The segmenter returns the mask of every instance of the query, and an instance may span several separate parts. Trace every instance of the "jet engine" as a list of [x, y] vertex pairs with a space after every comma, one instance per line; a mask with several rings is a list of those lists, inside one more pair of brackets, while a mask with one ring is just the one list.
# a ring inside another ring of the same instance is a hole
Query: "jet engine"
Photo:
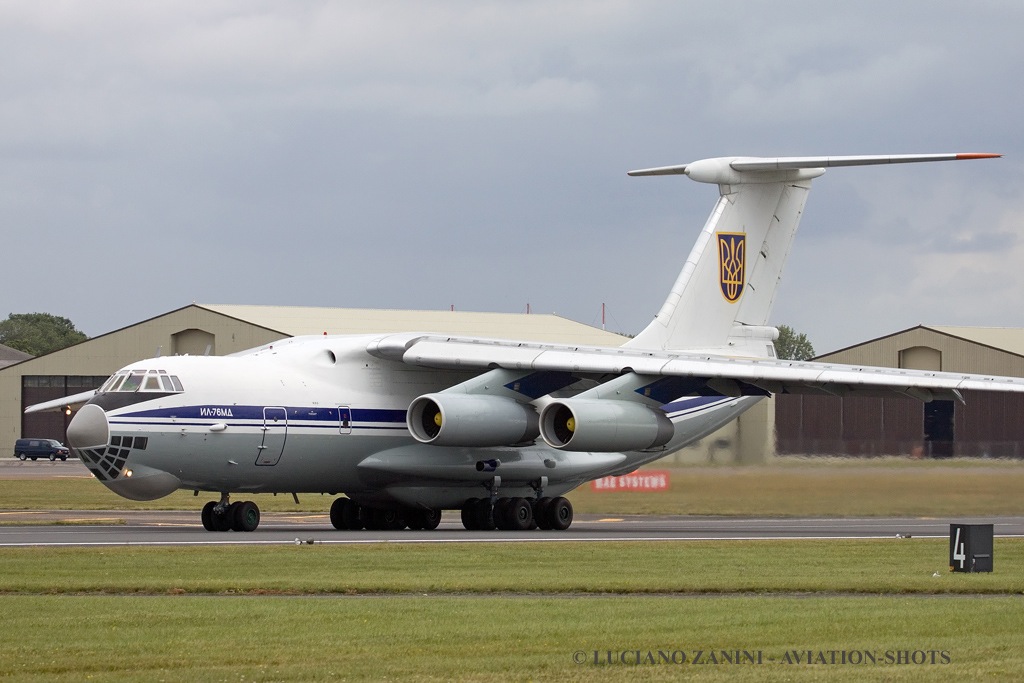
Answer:
[[512, 445], [532, 441], [538, 436], [538, 415], [532, 406], [507, 398], [475, 394], [435, 393], [420, 396], [411, 403], [407, 415], [407, 425], [414, 438], [423, 443], [441, 446], [485, 447]]
[[575, 451], [615, 452], [645, 450], [663, 445], [671, 439], [674, 433], [674, 426], [662, 411], [632, 402], [596, 399], [571, 399], [549, 403], [543, 410], [540, 417], [540, 433], [546, 443], [554, 449]]

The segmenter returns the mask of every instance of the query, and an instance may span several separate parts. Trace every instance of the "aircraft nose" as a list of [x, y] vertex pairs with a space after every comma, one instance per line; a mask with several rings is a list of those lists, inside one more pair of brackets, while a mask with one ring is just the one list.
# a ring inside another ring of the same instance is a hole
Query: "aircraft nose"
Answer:
[[75, 449], [102, 448], [108, 444], [110, 435], [109, 426], [105, 411], [96, 404], [87, 404], [81, 408], [68, 425], [67, 436], [69, 444]]

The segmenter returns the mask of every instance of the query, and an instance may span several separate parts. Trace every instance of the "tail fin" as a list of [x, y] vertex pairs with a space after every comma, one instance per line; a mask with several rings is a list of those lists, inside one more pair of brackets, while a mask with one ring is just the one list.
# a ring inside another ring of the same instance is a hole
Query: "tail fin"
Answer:
[[764, 158], [736, 157], [708, 159], [685, 165], [631, 171], [628, 175], [637, 176], [685, 174], [695, 181], [717, 184], [721, 195], [659, 313], [648, 327], [626, 345], [631, 347], [662, 350], [729, 349], [742, 355], [773, 356], [771, 343], [777, 331], [766, 327], [781, 276], [813, 180], [831, 167], [999, 157], [995, 154], [934, 154], [924, 155]]

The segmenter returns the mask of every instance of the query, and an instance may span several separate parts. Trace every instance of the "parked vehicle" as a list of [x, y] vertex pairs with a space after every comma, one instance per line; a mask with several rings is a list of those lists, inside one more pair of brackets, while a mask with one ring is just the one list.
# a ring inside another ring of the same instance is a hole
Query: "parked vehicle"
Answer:
[[17, 439], [14, 451], [16, 457], [23, 461], [27, 459], [36, 460], [40, 457], [46, 457], [53, 462], [58, 458], [65, 462], [70, 453], [69, 449], [60, 442], [53, 439]]

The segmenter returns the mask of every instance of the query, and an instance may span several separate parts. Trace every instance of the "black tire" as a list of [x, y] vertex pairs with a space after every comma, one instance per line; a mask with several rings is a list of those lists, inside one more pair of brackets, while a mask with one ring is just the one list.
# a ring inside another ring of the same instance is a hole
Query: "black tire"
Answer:
[[242, 531], [238, 518], [238, 512], [242, 504], [241, 500], [236, 502], [230, 503], [226, 512], [229, 528], [231, 531]]
[[66, 456], [61, 456], [61, 460], [62, 462], [67, 460], [67, 456], [65, 455]]
[[374, 520], [376, 528], [384, 530], [389, 530], [394, 531], [404, 529], [406, 524], [401, 510], [394, 508], [374, 509]]
[[500, 530], [511, 530], [510, 520], [507, 514], [507, 511], [513, 499], [506, 497], [500, 497], [495, 502], [493, 509], [493, 518], [494, 526]]
[[342, 510], [342, 521], [345, 529], [352, 530], [362, 530], [365, 525], [362, 519], [361, 510], [360, 506], [355, 502], [350, 500], [349, 504]]
[[49, 456], [49, 460], [52, 462], [56, 460], [56, 455], [53, 453], [52, 452]]
[[503, 513], [505, 519], [506, 529], [514, 531], [523, 531], [528, 530], [533, 522], [533, 516], [532, 509], [529, 502], [524, 498], [517, 497], [509, 499], [509, 503], [504, 506]]
[[215, 531], [222, 532], [230, 531], [232, 528], [233, 516], [229, 507], [222, 512], [218, 513], [215, 507], [211, 517], [213, 527]]
[[217, 530], [213, 522], [213, 510], [216, 505], [215, 501], [209, 501], [203, 506], [201, 513], [201, 519], [203, 527], [208, 531], [215, 531]]
[[424, 528], [426, 521], [425, 516], [422, 510], [414, 509], [405, 511], [404, 516], [407, 528], [414, 531], [422, 530]]
[[490, 531], [495, 529], [495, 525], [492, 505], [490, 499], [480, 499], [475, 507], [475, 518], [478, 530]]
[[360, 506], [359, 517], [361, 523], [366, 530], [381, 530], [380, 522], [380, 518], [377, 513], [377, 509], [368, 507]]
[[423, 529], [430, 531], [437, 529], [440, 523], [442, 516], [442, 509], [430, 509], [422, 511], [422, 514], [424, 522]]
[[533, 514], [535, 522], [540, 529], [545, 530], [550, 530], [551, 526], [548, 512], [552, 499], [549, 497], [543, 497], [533, 502]]
[[253, 501], [245, 501], [238, 506], [235, 512], [235, 516], [233, 526], [234, 530], [244, 532], [252, 532], [258, 527], [260, 519], [260, 512], [258, 507]]
[[36, 456], [32, 456], [31, 459], [34, 463], [37, 459], [37, 457]]
[[345, 512], [348, 507], [352, 505], [351, 501], [347, 498], [336, 498], [332, 503], [330, 509], [330, 520], [334, 528], [338, 530], [344, 530], [349, 528], [345, 523]]
[[21, 461], [25, 461], [27, 458], [27, 457], [24, 453], [21, 453], [17, 454], [17, 456]]
[[479, 530], [476, 521], [476, 509], [479, 502], [478, 498], [471, 498], [466, 500], [461, 509], [461, 520], [465, 529], [470, 530]]
[[570, 501], [563, 497], [555, 497], [552, 501], [547, 510], [550, 524], [552, 529], [561, 531], [568, 529], [572, 522], [573, 518], [573, 509]]

